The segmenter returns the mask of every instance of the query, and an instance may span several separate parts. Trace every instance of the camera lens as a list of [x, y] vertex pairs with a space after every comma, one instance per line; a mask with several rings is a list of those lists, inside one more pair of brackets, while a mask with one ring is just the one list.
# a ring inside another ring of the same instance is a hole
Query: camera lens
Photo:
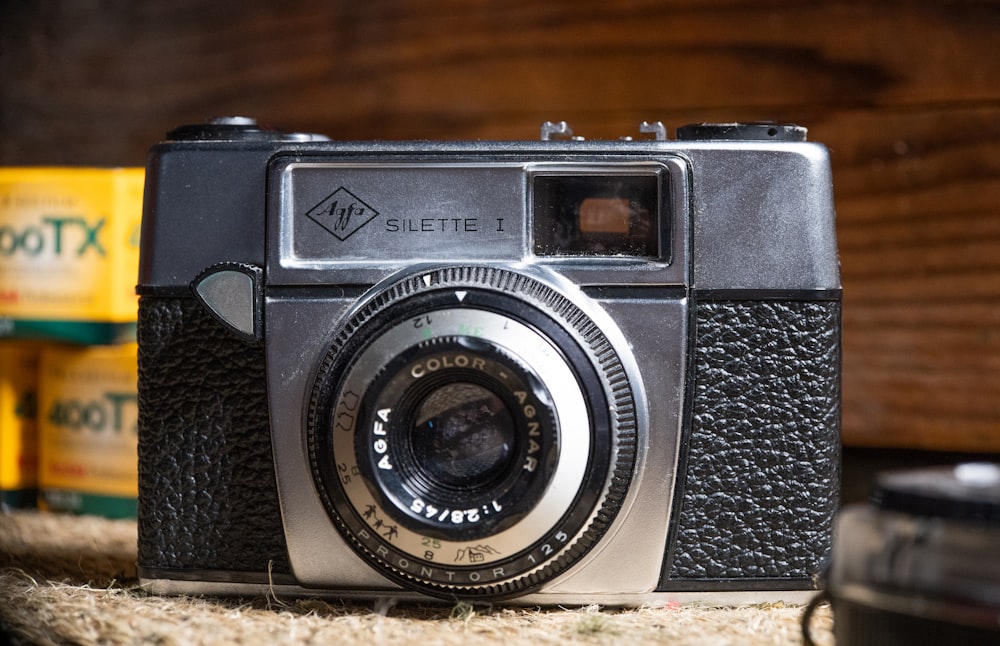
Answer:
[[578, 562], [602, 538], [622, 506], [636, 462], [637, 426], [631, 381], [611, 342], [589, 315], [551, 285], [523, 274], [490, 267], [450, 267], [420, 271], [379, 287], [343, 321], [319, 367], [309, 405], [306, 443], [317, 491], [331, 519], [351, 547], [381, 573], [406, 587], [441, 597], [511, 597], [535, 589]]
[[415, 421], [411, 429], [409, 445], [418, 469], [430, 480], [444, 487], [461, 488], [488, 485], [509, 468], [517, 435], [514, 420], [506, 405], [498, 395], [483, 386], [465, 382], [453, 382], [437, 388], [420, 403]]
[[559, 449], [558, 430], [548, 389], [525, 362], [497, 343], [468, 336], [448, 336], [424, 341], [402, 350], [370, 381], [359, 410], [362, 426], [374, 429], [371, 435], [358, 434], [354, 445], [362, 473], [369, 477], [374, 495], [387, 515], [405, 527], [444, 539], [484, 537], [512, 524], [529, 512], [547, 485]]

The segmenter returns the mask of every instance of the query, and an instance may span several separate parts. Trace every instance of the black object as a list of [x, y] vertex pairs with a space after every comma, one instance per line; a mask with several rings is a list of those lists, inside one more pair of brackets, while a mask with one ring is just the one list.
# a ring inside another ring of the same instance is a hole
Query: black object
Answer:
[[[1000, 643], [1000, 513], [1000, 465], [985, 463], [963, 463], [956, 466], [880, 473], [870, 503], [846, 507], [838, 517], [832, 561], [824, 594], [813, 603], [829, 600], [834, 613], [834, 630], [838, 643], [864, 646], [930, 643], [975, 645]], [[807, 643], [812, 643], [807, 629], [810, 611], [804, 621]]]

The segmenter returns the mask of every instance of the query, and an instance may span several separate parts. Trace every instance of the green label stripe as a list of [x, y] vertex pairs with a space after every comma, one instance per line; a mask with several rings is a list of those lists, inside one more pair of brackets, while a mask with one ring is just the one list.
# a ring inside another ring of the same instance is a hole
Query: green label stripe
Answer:
[[42, 493], [46, 508], [51, 510], [101, 516], [114, 519], [127, 518], [137, 518], [137, 500], [133, 497], [110, 496], [93, 494], [64, 490], [46, 489]]
[[41, 340], [57, 340], [90, 345], [107, 345], [134, 342], [136, 338], [136, 322], [116, 323], [104, 322], [9, 319], [0, 319], [0, 337]]

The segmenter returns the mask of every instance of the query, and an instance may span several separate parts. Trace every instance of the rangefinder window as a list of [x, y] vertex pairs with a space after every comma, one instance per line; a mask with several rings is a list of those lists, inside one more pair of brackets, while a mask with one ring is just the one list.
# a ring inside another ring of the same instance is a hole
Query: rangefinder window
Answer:
[[655, 174], [629, 175], [619, 174], [597, 175], [546, 175], [533, 177], [533, 205], [534, 253], [540, 256], [558, 256], [659, 257], [659, 207], [660, 203], [659, 176]]

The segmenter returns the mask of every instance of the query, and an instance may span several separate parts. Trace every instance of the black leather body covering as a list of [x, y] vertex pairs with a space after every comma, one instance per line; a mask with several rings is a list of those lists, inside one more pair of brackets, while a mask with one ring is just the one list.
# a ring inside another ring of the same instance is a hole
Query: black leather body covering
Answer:
[[697, 303], [693, 368], [691, 425], [680, 459], [675, 538], [665, 570], [665, 589], [678, 588], [679, 580], [690, 580], [697, 587], [709, 580], [807, 578], [820, 571], [830, 548], [832, 523], [839, 503], [840, 471], [840, 301], [754, 301], [705, 301]]
[[289, 573], [289, 568], [275, 482], [269, 426], [263, 345], [241, 341], [219, 324], [193, 299], [141, 297], [139, 309], [139, 508], [138, 565], [145, 570], [181, 570], [272, 573]]

